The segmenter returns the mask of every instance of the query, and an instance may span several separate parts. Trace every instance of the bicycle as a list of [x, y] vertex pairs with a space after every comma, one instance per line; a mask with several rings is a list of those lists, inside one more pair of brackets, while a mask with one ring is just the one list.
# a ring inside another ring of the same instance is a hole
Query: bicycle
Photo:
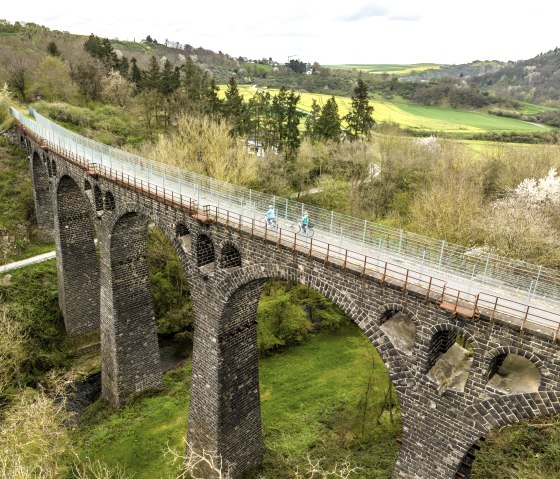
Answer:
[[312, 238], [314, 234], [314, 230], [312, 225], [310, 222], [307, 226], [305, 230], [304, 231], [301, 223], [298, 219], [298, 221], [293, 222], [290, 227], [291, 231], [296, 234], [300, 233], [309, 238]]
[[275, 218], [270, 219], [266, 217], [264, 217], [263, 220], [264, 227], [272, 230], [277, 231], [279, 226], [278, 225], [277, 219]]

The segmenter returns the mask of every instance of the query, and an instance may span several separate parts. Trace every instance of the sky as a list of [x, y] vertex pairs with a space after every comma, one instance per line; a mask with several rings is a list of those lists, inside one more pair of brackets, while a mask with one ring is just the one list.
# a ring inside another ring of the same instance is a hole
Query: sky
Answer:
[[541, 0], [521, 3], [510, 0], [470, 0], [461, 2], [456, 0], [383, 0], [379, 1], [355, 0], [285, 0], [272, 2], [265, 0], [194, 0], [135, 1], [103, 0], [88, 1], [28, 0], [21, 3], [3, 0], [0, 9], [0, 19], [38, 23], [53, 29], [79, 34], [138, 41], [149, 35], [162, 43], [167, 39], [172, 41], [254, 59], [269, 58], [284, 63], [290, 58], [323, 64], [436, 63], [457, 64], [480, 60], [513, 61], [530, 58], [559, 46], [560, 0]]

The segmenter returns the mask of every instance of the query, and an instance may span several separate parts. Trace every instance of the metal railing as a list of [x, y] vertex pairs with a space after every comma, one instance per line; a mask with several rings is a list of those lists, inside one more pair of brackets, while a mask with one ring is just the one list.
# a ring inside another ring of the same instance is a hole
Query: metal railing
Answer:
[[426, 302], [434, 302], [452, 313], [474, 318], [483, 313], [492, 320], [496, 317], [517, 324], [522, 332], [525, 328], [531, 327], [550, 334], [552, 341], [556, 342], [560, 333], [560, 314], [486, 293], [471, 294], [449, 286], [447, 281], [422, 272], [366, 255], [328, 242], [307, 237], [283, 228], [269, 228], [265, 221], [244, 215], [238, 211], [231, 211], [215, 205], [201, 205], [198, 199], [185, 195], [104, 165], [92, 163], [86, 158], [39, 136], [39, 132], [34, 132], [33, 136], [51, 151], [86, 170], [91, 174], [102, 177], [122, 187], [129, 189], [147, 197], [152, 197], [163, 203], [185, 211], [203, 221], [218, 223], [253, 237], [257, 237], [276, 246], [288, 249], [295, 253], [312, 257], [362, 277], [376, 278], [382, 286], [389, 283], [400, 288], [403, 294], [413, 291], [422, 295]]
[[351, 217], [288, 199], [240, 187], [218, 180], [144, 158], [100, 143], [69, 131], [37, 113], [34, 109], [29, 108], [36, 121], [27, 118], [12, 108], [12, 113], [23, 125], [60, 148], [100, 165], [168, 188], [196, 197], [198, 201], [211, 198], [219, 207], [225, 205], [230, 209], [237, 209], [243, 214], [255, 216], [263, 213], [271, 203], [276, 209], [279, 218], [294, 220], [307, 210], [315, 227], [325, 233], [332, 244], [342, 245], [348, 242], [359, 244], [377, 257], [388, 257], [398, 261], [471, 281], [481, 287], [490, 285], [523, 300], [534, 300], [560, 306], [560, 272], [514, 259], [504, 258], [476, 248], [472, 249], [361, 219]]

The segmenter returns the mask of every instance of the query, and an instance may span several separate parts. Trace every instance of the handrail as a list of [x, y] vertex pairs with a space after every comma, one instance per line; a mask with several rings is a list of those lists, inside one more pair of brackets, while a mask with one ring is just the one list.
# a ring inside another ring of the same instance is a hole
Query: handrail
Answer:
[[87, 171], [92, 169], [100, 176], [120, 186], [150, 197], [169, 205], [205, 219], [248, 234], [259, 237], [264, 241], [325, 262], [363, 277], [367, 276], [376, 279], [383, 287], [387, 282], [401, 288], [404, 294], [414, 290], [428, 301], [434, 302], [456, 314], [461, 311], [473, 312], [471, 317], [484, 312], [492, 321], [498, 316], [519, 326], [521, 332], [530, 325], [538, 329], [545, 328], [549, 330], [553, 342], [557, 341], [560, 330], [560, 314], [487, 293], [480, 292], [476, 294], [466, 292], [450, 287], [446, 281], [441, 278], [385, 261], [320, 240], [308, 238], [279, 227], [275, 230], [271, 230], [264, 224], [242, 214], [216, 205], [200, 205], [197, 199], [181, 194], [107, 166], [91, 163], [85, 158], [35, 134], [30, 134], [38, 140], [44, 140], [46, 148]]
[[300, 216], [304, 209], [309, 210], [316, 226], [329, 235], [333, 244], [344, 241], [358, 242], [364, 246], [377, 251], [378, 256], [391, 256], [396, 260], [429, 267], [438, 272], [486, 285], [499, 286], [509, 294], [525, 299], [560, 306], [560, 272], [525, 262], [501, 257], [479, 249], [468, 248], [365, 220], [351, 217], [288, 199], [240, 187], [179, 168], [156, 162], [91, 140], [69, 131], [37, 113], [32, 107], [28, 109], [35, 118], [34, 122], [13, 108], [12, 115], [28, 128], [39, 133], [44, 138], [95, 163], [126, 172], [140, 173], [147, 178], [158, 177], [164, 187], [173, 182], [180, 188], [195, 188], [199, 196], [211, 195], [219, 203], [226, 202], [244, 211], [264, 211], [269, 204], [273, 204], [280, 218], [292, 220]]

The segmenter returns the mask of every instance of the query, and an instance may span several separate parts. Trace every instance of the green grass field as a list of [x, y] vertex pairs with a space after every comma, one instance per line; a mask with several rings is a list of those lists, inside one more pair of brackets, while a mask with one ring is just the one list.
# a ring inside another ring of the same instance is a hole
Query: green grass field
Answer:
[[430, 63], [421, 63], [417, 64], [351, 64], [329, 65], [324, 66], [328, 68], [337, 69], [355, 70], [375, 74], [385, 74], [406, 75], [415, 72], [419, 72], [431, 69], [439, 69], [443, 65]]
[[[374, 108], [373, 118], [379, 123], [394, 123], [404, 128], [427, 132], [460, 133], [468, 134], [495, 131], [541, 132], [551, 130], [551, 127], [530, 123], [516, 119], [491, 115], [484, 111], [471, 111], [467, 110], [432, 106], [418, 105], [401, 100], [391, 100], [377, 99], [369, 102]], [[298, 93], [301, 97], [298, 106], [305, 111], [311, 111], [312, 100], [316, 100], [321, 107], [332, 95], [309, 93]], [[351, 99], [347, 97], [335, 96], [339, 109], [340, 117], [346, 115], [351, 107]], [[239, 89], [246, 101], [256, 93], [255, 87], [248, 85], [240, 85]], [[277, 94], [278, 89], [267, 89], [273, 95]], [[226, 87], [221, 87], [222, 95]]]
[[[360, 478], [389, 478], [399, 449], [394, 439], [402, 432], [398, 413], [394, 424], [390, 424], [387, 415], [382, 416], [382, 426], [376, 426], [374, 419], [380, 408], [388, 383], [387, 372], [377, 352], [355, 326], [351, 325], [337, 332], [318, 335], [303, 345], [260, 360], [259, 365], [264, 446], [263, 466], [259, 473], [264, 477], [272, 479], [291, 478], [297, 465], [302, 466], [307, 452], [313, 457], [325, 457], [327, 465], [347, 459], [364, 468]], [[182, 442], [186, 432], [191, 368], [190, 362], [185, 368], [166, 374], [164, 392], [152, 396], [139, 398], [117, 411], [100, 401], [88, 409], [82, 424], [74, 433], [82, 457], [88, 456], [111, 464], [124, 466], [129, 473], [135, 473], [135, 479], [167, 479], [178, 473], [180, 464], [171, 464], [169, 456], [163, 455], [167, 445], [181, 453], [185, 447]], [[370, 374], [373, 374], [373, 389], [370, 393], [363, 435], [361, 421], [363, 409], [360, 405], [366, 390]]]

